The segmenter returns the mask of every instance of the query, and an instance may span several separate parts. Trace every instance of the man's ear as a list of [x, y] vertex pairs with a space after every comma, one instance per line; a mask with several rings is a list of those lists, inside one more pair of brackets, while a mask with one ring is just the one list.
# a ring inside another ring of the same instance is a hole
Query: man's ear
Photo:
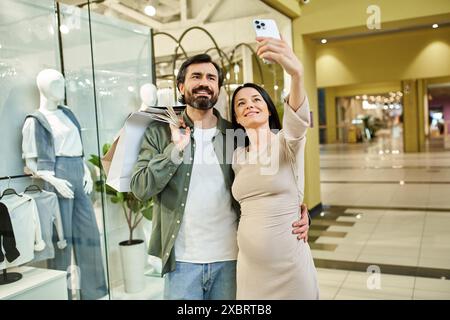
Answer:
[[178, 85], [178, 89], [181, 94], [184, 95], [184, 90], [185, 88], [183, 83], [179, 83]]

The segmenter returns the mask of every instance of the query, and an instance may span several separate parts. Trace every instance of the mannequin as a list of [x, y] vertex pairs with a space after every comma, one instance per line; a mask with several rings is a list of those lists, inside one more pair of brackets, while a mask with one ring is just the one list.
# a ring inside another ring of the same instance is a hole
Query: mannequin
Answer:
[[[87, 195], [92, 191], [93, 183], [87, 166], [84, 160], [80, 124], [71, 110], [67, 107], [58, 103], [64, 99], [65, 87], [65, 80], [61, 73], [52, 69], [44, 69], [37, 75], [37, 85], [40, 92], [40, 103], [38, 111], [27, 116], [22, 132], [23, 136], [22, 146], [26, 167], [35, 176], [45, 181], [45, 190], [57, 192], [64, 233], [68, 244], [63, 250], [56, 250], [54, 259], [48, 261], [49, 267], [68, 272], [75, 263], [79, 268], [81, 287], [76, 289], [80, 289], [81, 299], [98, 299], [104, 297], [107, 293], [106, 284], [100, 245], [100, 236], [91, 201]], [[72, 247], [75, 259], [72, 263]]]
[[[39, 111], [45, 114], [57, 110], [58, 103], [64, 99], [65, 89], [65, 81], [63, 75], [57, 71], [52, 69], [45, 69], [38, 74], [37, 83], [40, 93], [40, 102]], [[46, 170], [37, 170], [37, 158], [26, 158], [26, 167], [36, 176], [46, 181], [55, 187], [56, 190], [65, 198], [74, 198], [74, 193], [70, 188], [72, 185], [66, 180], [55, 177], [54, 172]], [[92, 193], [93, 183], [89, 170], [84, 161], [83, 162], [85, 172], [83, 179], [84, 190], [86, 194]]]
[[143, 85], [142, 85], [140, 89], [140, 95], [142, 103], [140, 108], [139, 111], [142, 111], [150, 107], [156, 106], [158, 98], [157, 95], [157, 88], [154, 84], [148, 83]]

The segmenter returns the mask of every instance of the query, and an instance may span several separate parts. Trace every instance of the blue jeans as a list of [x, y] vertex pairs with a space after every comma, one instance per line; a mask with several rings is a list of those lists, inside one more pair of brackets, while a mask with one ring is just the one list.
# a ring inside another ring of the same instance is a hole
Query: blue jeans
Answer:
[[[84, 165], [81, 157], [56, 157], [55, 172], [56, 177], [69, 181], [72, 185], [72, 189], [74, 192], [74, 199], [69, 199], [58, 196], [64, 234], [67, 241], [67, 246], [64, 250], [55, 249], [55, 258], [48, 261], [49, 268], [66, 271], [71, 264], [76, 264], [79, 268], [80, 284], [80, 295], [82, 300], [95, 300], [103, 297], [108, 293], [103, 262], [101, 249], [100, 236], [91, 200], [85, 193], [83, 187]], [[45, 189], [56, 192], [52, 186], [46, 183]], [[73, 248], [75, 259], [74, 263], [71, 261], [72, 249]], [[54, 232], [53, 236], [54, 242], [58, 241]], [[71, 297], [71, 293], [69, 289], [69, 298]]]
[[213, 263], [203, 264], [180, 262], [176, 262], [176, 269], [166, 274], [165, 279], [164, 298], [170, 300], [235, 300], [236, 296], [236, 261], [226, 261]]

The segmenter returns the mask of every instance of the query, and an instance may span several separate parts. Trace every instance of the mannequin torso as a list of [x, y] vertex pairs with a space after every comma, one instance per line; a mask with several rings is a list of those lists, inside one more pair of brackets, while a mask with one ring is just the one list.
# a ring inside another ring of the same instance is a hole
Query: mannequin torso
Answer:
[[[78, 130], [75, 125], [58, 107], [60, 101], [64, 99], [65, 87], [65, 81], [63, 75], [58, 71], [51, 69], [45, 69], [38, 74], [37, 79], [37, 85], [40, 92], [40, 100], [39, 111], [43, 114], [51, 128], [55, 149], [55, 156], [78, 157], [82, 155], [82, 145], [80, 136]], [[48, 170], [38, 170], [37, 165], [37, 160], [36, 143], [34, 135], [35, 119], [31, 118], [27, 118], [24, 125], [23, 132], [23, 157], [25, 158], [26, 166], [35, 176], [39, 177], [53, 185], [60, 194], [66, 198], [73, 198], [74, 196], [71, 185], [68, 181], [55, 177], [55, 172]], [[90, 193], [92, 190], [93, 182], [88, 169], [85, 164], [84, 184], [86, 193]]]

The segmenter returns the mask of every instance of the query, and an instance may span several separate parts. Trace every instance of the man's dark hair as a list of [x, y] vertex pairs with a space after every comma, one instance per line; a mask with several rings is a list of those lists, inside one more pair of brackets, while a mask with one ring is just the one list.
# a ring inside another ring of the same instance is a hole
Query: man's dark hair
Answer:
[[[218, 73], [218, 83], [219, 89], [221, 88], [224, 79], [222, 70], [217, 63], [214, 62], [211, 57], [207, 54], [200, 54], [193, 56], [184, 61], [179, 70], [177, 75], [176, 84], [178, 89], [180, 84], [184, 83], [186, 76], [188, 67], [193, 64], [209, 63], [213, 64], [216, 69]], [[181, 97], [181, 102], [184, 103], [184, 97]]]

